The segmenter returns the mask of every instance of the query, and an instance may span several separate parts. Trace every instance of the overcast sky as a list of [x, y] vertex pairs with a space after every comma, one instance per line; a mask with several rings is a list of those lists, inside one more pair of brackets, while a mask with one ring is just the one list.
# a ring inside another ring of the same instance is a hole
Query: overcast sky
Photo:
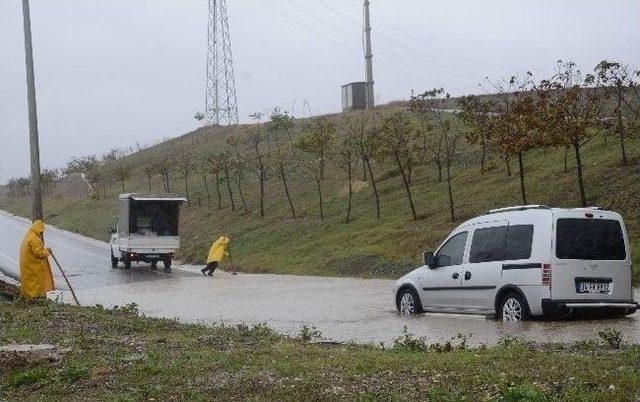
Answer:
[[[102, 154], [111, 148], [158, 142], [162, 138], [179, 135], [198, 126], [192, 115], [203, 108], [207, 11], [206, 0], [31, 0], [42, 162], [44, 167], [59, 167], [73, 155]], [[573, 60], [586, 71], [604, 58], [618, 60], [636, 68], [640, 65], [640, 0], [610, 0], [482, 1], [372, 0], [374, 71], [378, 103], [407, 98], [411, 91], [443, 86], [455, 95], [479, 91], [478, 84], [485, 77], [495, 80], [531, 70], [538, 78], [550, 73], [557, 59]], [[277, 105], [299, 116], [340, 110], [340, 85], [364, 79], [361, 38], [362, 0], [228, 0], [240, 115], [245, 122], [251, 112], [266, 111]], [[28, 135], [21, 7], [21, 0], [0, 0], [0, 183], [13, 176], [28, 174]]]

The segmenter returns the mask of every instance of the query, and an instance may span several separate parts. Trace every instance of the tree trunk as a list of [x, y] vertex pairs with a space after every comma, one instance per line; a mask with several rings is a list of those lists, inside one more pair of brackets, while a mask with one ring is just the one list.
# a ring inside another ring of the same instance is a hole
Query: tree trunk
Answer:
[[380, 199], [375, 178], [373, 174], [370, 161], [368, 157], [366, 159], [366, 163], [368, 171], [372, 186], [376, 208], [376, 218], [379, 220], [381, 216], [380, 207]]
[[265, 184], [265, 178], [266, 174], [263, 166], [260, 166], [260, 216], [263, 217], [265, 216], [264, 207]]
[[483, 173], [484, 175], [485, 170], [486, 152], [486, 144], [484, 143], [482, 143], [481, 158], [481, 173]]
[[186, 174], [184, 175], [185, 189], [185, 194], [188, 201], [186, 201], [190, 204], [189, 196], [189, 192], [188, 179], [189, 179], [188, 174]]
[[523, 156], [523, 152], [519, 152], [518, 155], [519, 171], [520, 183], [521, 193], [523, 205], [528, 205], [526, 193], [525, 183], [524, 166]]
[[363, 151], [361, 150], [362, 169], [363, 171], [363, 181], [365, 181], [366, 183], [367, 179], [368, 181], [367, 174], [366, 158]]
[[295, 210], [291, 196], [289, 190], [283, 163], [280, 160], [279, 167], [280, 173], [284, 188], [286, 197], [288, 201], [290, 208], [292, 216], [295, 220], [296, 217]]
[[568, 171], [568, 155], [569, 147], [567, 144], [564, 149], [564, 172], [567, 173]]
[[151, 192], [151, 176], [149, 175], [147, 175], [147, 181], [148, 187], [148, 191]]
[[582, 208], [587, 206], [587, 204], [583, 179], [582, 165], [580, 151], [580, 143], [576, 139], [573, 143], [575, 153], [577, 173], [578, 184], [580, 195], [580, 200]]
[[352, 164], [351, 155], [348, 156], [347, 164], [348, 186], [348, 196], [347, 209], [345, 221], [347, 223], [351, 222], [350, 221], [351, 215], [352, 197], [353, 193], [352, 182]]
[[623, 167], [628, 165], [628, 161], [625, 146], [625, 138], [624, 127], [622, 119], [622, 114], [621, 110], [622, 102], [622, 89], [623, 88], [619, 87], [617, 97], [617, 109], [616, 113], [617, 121], [617, 129], [620, 141], [622, 163]]
[[451, 222], [455, 222], [455, 214], [453, 197], [452, 192], [451, 176], [450, 171], [450, 164], [447, 164], [446, 168], [447, 174], [447, 180], [448, 192], [449, 202], [450, 216]]
[[225, 168], [225, 175], [227, 186], [228, 193], [231, 205], [232, 211], [235, 211], [235, 203], [232, 191], [228, 168]]
[[237, 182], [237, 186], [241, 202], [245, 213], [248, 212], [248, 208], [243, 194], [242, 187], [242, 180], [243, 178], [242, 173], [239, 172], [238, 175], [236, 182]]
[[123, 180], [125, 179], [121, 180], [122, 188], [122, 193], [125, 193], [125, 180]]
[[321, 183], [322, 180], [319, 174], [318, 175], [315, 179], [316, 179], [317, 188], [319, 199], [320, 217], [322, 221], [324, 219], [323, 206], [323, 201]]
[[211, 195], [208, 180], [208, 179], [205, 173], [202, 177], [206, 192], [207, 198], [207, 206], [210, 210], [211, 206]]
[[508, 177], [511, 177], [512, 175], [511, 167], [510, 162], [510, 157], [508, 156], [507, 155], [504, 159], [505, 161], [507, 173]]
[[216, 183], [217, 203], [217, 209], [220, 210], [222, 209], [222, 197], [221, 192], [219, 186], [220, 183], [219, 174], [217, 171], [215, 174]]
[[414, 203], [413, 201], [409, 182], [406, 174], [400, 160], [397, 154], [394, 158], [397, 165], [400, 171], [403, 181], [412, 216], [413, 220], [417, 220], [417, 216]]
[[438, 182], [441, 183], [442, 181], [442, 163], [438, 160], [436, 160], [436, 163], [438, 171]]

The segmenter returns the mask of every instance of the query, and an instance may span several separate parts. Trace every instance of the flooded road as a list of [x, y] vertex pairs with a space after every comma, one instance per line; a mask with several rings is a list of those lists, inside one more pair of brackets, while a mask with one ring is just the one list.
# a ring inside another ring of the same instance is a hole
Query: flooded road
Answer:
[[[622, 331], [625, 341], [640, 342], [640, 318], [638, 313], [626, 319], [590, 321], [531, 322], [516, 324], [507, 324], [475, 316], [429, 314], [416, 317], [401, 317], [395, 311], [392, 293], [393, 281], [292, 276], [231, 274], [217, 271], [213, 278], [201, 276], [198, 267], [183, 265], [166, 274], [162, 270], [154, 271], [143, 265], [135, 266], [129, 271], [110, 268], [108, 245], [73, 234], [48, 227], [47, 239], [65, 267], [73, 275], [71, 279], [82, 305], [100, 304], [110, 306], [137, 303], [141, 312], [152, 317], [175, 318], [187, 322], [238, 324], [253, 324], [264, 323], [283, 333], [297, 334], [303, 325], [316, 327], [328, 340], [382, 343], [388, 344], [401, 335], [404, 327], [417, 336], [425, 336], [432, 342], [441, 342], [456, 337], [458, 333], [471, 334], [470, 345], [493, 344], [506, 336], [517, 336], [544, 342], [569, 342], [586, 339], [596, 339], [598, 331], [606, 327], [612, 327]], [[11, 276], [17, 275], [17, 248], [27, 226], [27, 221], [6, 215], [0, 215], [0, 268]], [[65, 291], [64, 297], [69, 301], [69, 295]], [[636, 291], [636, 301], [640, 297]]]

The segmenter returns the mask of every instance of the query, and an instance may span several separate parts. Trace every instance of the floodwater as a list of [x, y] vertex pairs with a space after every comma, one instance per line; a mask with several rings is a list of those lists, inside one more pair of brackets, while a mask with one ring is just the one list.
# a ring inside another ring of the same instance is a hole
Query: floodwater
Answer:
[[[535, 322], [507, 324], [478, 316], [429, 314], [413, 317], [399, 316], [395, 311], [392, 290], [394, 281], [271, 275], [233, 274], [217, 271], [213, 277], [202, 277], [198, 267], [183, 265], [168, 273], [153, 271], [145, 265], [134, 265], [131, 270], [111, 269], [107, 244], [49, 227], [45, 238], [71, 275], [70, 279], [83, 305], [101, 304], [108, 307], [136, 303], [142, 313], [148, 316], [179, 319], [184, 322], [239, 324], [254, 324], [265, 323], [279, 332], [296, 335], [304, 325], [316, 327], [327, 340], [365, 342], [389, 344], [402, 335], [404, 326], [414, 335], [426, 337], [430, 342], [444, 342], [461, 334], [471, 334], [470, 345], [493, 344], [505, 337], [521, 337], [543, 342], [570, 342], [587, 339], [596, 339], [598, 332], [608, 326], [622, 331], [625, 341], [640, 343], [640, 314], [623, 319]], [[10, 276], [17, 276], [17, 248], [28, 222], [5, 214], [0, 215], [0, 268]], [[71, 300], [67, 292], [63, 292], [65, 300]], [[60, 278], [56, 278], [58, 286], [63, 283]], [[636, 291], [636, 301], [640, 295]]]

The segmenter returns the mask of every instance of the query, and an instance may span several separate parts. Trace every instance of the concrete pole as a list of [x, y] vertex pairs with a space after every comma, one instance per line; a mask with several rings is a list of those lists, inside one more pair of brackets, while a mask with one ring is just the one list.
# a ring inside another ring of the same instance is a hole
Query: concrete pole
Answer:
[[370, 0], [365, 0], [364, 4], [365, 32], [365, 50], [366, 72], [366, 109], [373, 109], [375, 105], [374, 96], [374, 88], [373, 69], [372, 60], [373, 58], [371, 40], [370, 7]]
[[32, 213], [32, 221], [43, 219], [42, 193], [41, 186], [39, 145], [35, 81], [31, 28], [29, 0], [22, 0], [23, 8], [23, 15], [26, 73], [29, 126], [31, 181]]

